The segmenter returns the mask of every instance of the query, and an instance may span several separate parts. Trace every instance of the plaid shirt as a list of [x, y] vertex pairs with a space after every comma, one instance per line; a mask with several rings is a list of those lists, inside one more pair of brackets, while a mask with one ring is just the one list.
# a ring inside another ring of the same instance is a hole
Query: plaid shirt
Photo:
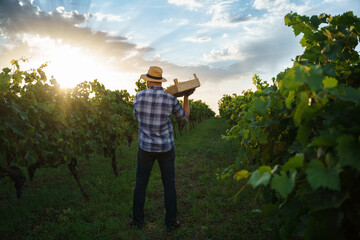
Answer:
[[139, 92], [136, 94], [134, 102], [134, 113], [139, 123], [139, 145], [142, 150], [150, 152], [167, 152], [174, 146], [173, 127], [171, 123], [171, 114], [174, 114], [176, 118], [187, 121], [187, 116], [185, 111], [182, 107], [177, 99], [172, 95], [168, 93], [160, 86], [151, 86], [150, 88]]

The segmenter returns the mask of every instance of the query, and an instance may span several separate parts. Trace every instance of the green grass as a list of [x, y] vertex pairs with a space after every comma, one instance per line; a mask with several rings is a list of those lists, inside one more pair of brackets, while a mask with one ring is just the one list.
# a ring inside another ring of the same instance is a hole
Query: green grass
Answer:
[[95, 155], [89, 161], [81, 160], [78, 168], [81, 182], [90, 197], [90, 201], [86, 201], [81, 195], [75, 181], [66, 167], [62, 166], [56, 169], [39, 169], [36, 173], [34, 180], [26, 183], [22, 199], [16, 199], [12, 184], [7, 178], [0, 181], [0, 239], [194, 239], [270, 239], [274, 238], [276, 223], [264, 219], [257, 209], [261, 209], [261, 201], [255, 198], [257, 191], [247, 187], [234, 202], [232, 198], [243, 184], [232, 179], [217, 180], [215, 176], [217, 169], [221, 169], [233, 164], [236, 154], [236, 143], [224, 142], [221, 138], [221, 134], [225, 134], [226, 124], [222, 119], [214, 118], [202, 122], [190, 131], [178, 136], [175, 146], [176, 156], [175, 164], [176, 172], [176, 182], [178, 202], [178, 217], [182, 224], [180, 228], [171, 232], [167, 232], [163, 222], [165, 212], [163, 204], [163, 191], [158, 163], [154, 165], [148, 187], [145, 209], [145, 218], [146, 224], [143, 229], [133, 229], [127, 225], [131, 217], [133, 189], [135, 182], [137, 143], [133, 143], [130, 148], [124, 146], [118, 159], [118, 164], [120, 175], [116, 178], [112, 171], [110, 160]]

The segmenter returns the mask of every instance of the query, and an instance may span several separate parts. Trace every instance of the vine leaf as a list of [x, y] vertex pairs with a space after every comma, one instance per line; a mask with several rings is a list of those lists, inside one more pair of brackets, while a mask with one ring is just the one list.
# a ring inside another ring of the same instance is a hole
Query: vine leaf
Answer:
[[290, 177], [288, 177], [286, 173], [282, 171], [280, 174], [274, 174], [271, 185], [271, 188], [279, 192], [282, 197], [286, 198], [292, 191], [294, 189], [295, 183], [296, 174], [297, 174], [296, 170], [292, 170], [290, 173]]
[[282, 168], [282, 171], [289, 171], [289, 170], [302, 167], [303, 165], [304, 156], [301, 154], [297, 154], [297, 155], [289, 159], [288, 162], [285, 163]]
[[291, 90], [293, 91], [289, 91], [289, 94], [285, 101], [286, 107], [289, 109], [291, 109], [291, 105], [295, 95], [295, 91]]
[[329, 77], [325, 77], [325, 78], [322, 82], [324, 86], [324, 88], [332, 88], [336, 86], [337, 86], [338, 81], [334, 78]]
[[307, 179], [313, 190], [315, 190], [321, 187], [322, 187], [334, 190], [340, 190], [340, 184], [339, 173], [343, 170], [340, 168], [329, 168], [325, 167], [323, 163], [320, 160], [314, 159], [307, 165], [306, 174], [307, 172]]
[[300, 101], [296, 107], [294, 117], [294, 121], [297, 127], [298, 126], [299, 126], [303, 118], [303, 114], [308, 105], [308, 98], [309, 98], [307, 93], [303, 92], [301, 92], [300, 95]]
[[304, 82], [308, 84], [311, 89], [312, 90], [314, 91], [319, 89], [323, 87], [322, 86], [321, 83], [323, 79], [323, 75], [322, 68], [319, 66], [321, 65], [315, 65], [310, 68], [307, 73], [307, 77], [304, 80]]
[[238, 181], [241, 179], [245, 179], [249, 177], [250, 173], [246, 170], [241, 170], [242, 171], [238, 171], [236, 174], [235, 172], [234, 178]]
[[339, 99], [341, 99], [345, 101], [348, 101], [353, 102], [357, 104], [360, 102], [360, 91], [354, 88], [350, 87], [345, 87], [341, 85], [340, 85], [335, 88], [330, 89], [329, 91], [331, 95]]
[[254, 187], [252, 188], [256, 188], [258, 186], [262, 185], [266, 186], [268, 183], [271, 177], [271, 168], [267, 166], [263, 166], [259, 168], [259, 169], [252, 173], [248, 182], [248, 184], [252, 185]]
[[355, 139], [354, 136], [350, 135], [344, 135], [340, 137], [337, 139], [338, 145], [336, 148], [340, 160], [340, 164], [343, 166], [350, 166], [360, 171], [360, 162], [358, 157], [360, 156], [360, 148]]
[[265, 114], [267, 109], [267, 102], [265, 98], [261, 96], [257, 98], [255, 98], [254, 103], [255, 111], [259, 112], [260, 113]]
[[312, 142], [308, 145], [312, 147], [327, 146], [335, 146], [337, 141], [330, 136], [322, 136], [320, 135], [312, 140]]

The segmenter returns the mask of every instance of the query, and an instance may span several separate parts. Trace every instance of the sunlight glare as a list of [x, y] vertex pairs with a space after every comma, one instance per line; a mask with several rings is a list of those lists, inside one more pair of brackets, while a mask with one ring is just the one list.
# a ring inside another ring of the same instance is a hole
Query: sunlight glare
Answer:
[[74, 87], [79, 83], [85, 81], [92, 81], [99, 78], [106, 79], [108, 74], [110, 72], [104, 60], [101, 56], [97, 56], [89, 49], [78, 46], [73, 46], [69, 44], [65, 44], [60, 40], [56, 40], [49, 38], [42, 38], [35, 36], [26, 36], [22, 39], [30, 46], [33, 55], [30, 59], [30, 62], [34, 63], [33, 59], [36, 59], [35, 63], [39, 65], [47, 62], [49, 66], [44, 69], [48, 77], [53, 76], [55, 78], [62, 88], [70, 88]]

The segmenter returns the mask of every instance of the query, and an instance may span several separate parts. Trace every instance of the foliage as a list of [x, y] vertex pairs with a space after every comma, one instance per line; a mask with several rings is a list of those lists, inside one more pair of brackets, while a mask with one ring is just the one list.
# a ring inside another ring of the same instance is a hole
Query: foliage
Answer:
[[[255, 91], [246, 91], [240, 96], [224, 96], [219, 102], [219, 113], [233, 125], [224, 138], [230, 140], [236, 138], [241, 140], [238, 157], [236, 163], [237, 167], [244, 168], [254, 165], [263, 165], [251, 173], [247, 184], [255, 188], [265, 186], [267, 197], [275, 205], [283, 212], [283, 224], [279, 232], [281, 239], [303, 238], [308, 239], [354, 239], [360, 236], [359, 210], [360, 206], [360, 192], [358, 186], [360, 182], [360, 162], [358, 157], [360, 153], [360, 80], [360, 63], [359, 54], [355, 49], [359, 41], [360, 21], [351, 11], [338, 16], [324, 15], [309, 17], [291, 13], [285, 15], [285, 24], [293, 28], [295, 35], [303, 34], [300, 43], [305, 49], [303, 54], [296, 57], [293, 66], [278, 74], [271, 85], [260, 80], [258, 76], [254, 76]], [[246, 172], [239, 172], [234, 175], [239, 179], [246, 179]], [[264, 213], [269, 205], [264, 205]]]
[[146, 81], [144, 79], [140, 78], [135, 82], [136, 87], [135, 91], [136, 93], [146, 89], [147, 88], [146, 83]]
[[0, 111], [1, 115], [0, 140], [1, 153], [0, 158], [0, 177], [11, 176], [19, 193], [24, 182], [24, 176], [20, 168], [27, 168], [31, 180], [37, 168], [57, 167], [63, 164], [67, 164], [72, 174], [75, 178], [84, 196], [89, 198], [80, 183], [76, 169], [78, 157], [88, 157], [93, 153], [100, 153], [113, 158], [114, 173], [117, 175], [115, 153], [115, 149], [127, 139], [135, 133], [136, 123], [132, 113], [132, 104], [130, 95], [125, 90], [119, 91], [112, 91], [108, 90], [96, 80], [92, 82], [82, 82], [72, 89], [61, 89], [54, 78], [48, 80], [43, 70], [46, 64], [30, 71], [21, 70], [18, 61], [12, 60], [12, 69], [4, 68], [0, 75]]
[[212, 111], [206, 103], [200, 100], [195, 101], [191, 99], [189, 100], [190, 118], [191, 119], [189, 119], [192, 126], [194, 126], [195, 123], [198, 123], [204, 120], [215, 116], [215, 112]]

